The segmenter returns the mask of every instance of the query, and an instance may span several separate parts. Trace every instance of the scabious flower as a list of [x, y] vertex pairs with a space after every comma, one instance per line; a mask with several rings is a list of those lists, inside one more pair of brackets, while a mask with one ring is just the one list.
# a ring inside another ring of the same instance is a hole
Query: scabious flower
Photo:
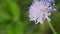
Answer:
[[29, 15], [30, 21], [34, 21], [35, 25], [36, 24], [40, 23], [43, 24], [45, 19], [47, 19], [49, 23], [51, 21], [52, 20], [48, 17], [52, 14], [50, 13], [56, 10], [55, 6], [54, 8], [55, 5], [53, 0], [34, 0], [32, 3], [32, 5], [30, 5], [29, 10]]

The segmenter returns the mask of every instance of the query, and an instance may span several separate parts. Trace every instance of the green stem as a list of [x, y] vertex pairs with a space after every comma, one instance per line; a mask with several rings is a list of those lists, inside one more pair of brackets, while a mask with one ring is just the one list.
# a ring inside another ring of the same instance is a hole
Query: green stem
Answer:
[[53, 32], [54, 34], [58, 34], [57, 33], [53, 27], [51, 23], [48, 23], [48, 24]]

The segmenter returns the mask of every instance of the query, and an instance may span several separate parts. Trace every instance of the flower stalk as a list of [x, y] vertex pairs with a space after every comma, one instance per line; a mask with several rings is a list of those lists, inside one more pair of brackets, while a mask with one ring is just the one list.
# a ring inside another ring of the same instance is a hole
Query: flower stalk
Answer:
[[48, 24], [53, 32], [53, 34], [57, 34], [57, 33], [51, 23], [48, 23]]

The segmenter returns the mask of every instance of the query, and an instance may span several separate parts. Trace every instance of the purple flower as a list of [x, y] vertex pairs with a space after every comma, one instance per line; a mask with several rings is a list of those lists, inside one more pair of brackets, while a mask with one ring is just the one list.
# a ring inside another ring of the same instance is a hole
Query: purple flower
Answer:
[[39, 23], [43, 24], [45, 19], [49, 20], [47, 21], [49, 22], [52, 20], [48, 17], [51, 15], [51, 12], [56, 10], [57, 9], [53, 6], [56, 6], [52, 4], [54, 4], [54, 1], [52, 0], [33, 0], [35, 1], [31, 3], [33, 4], [29, 7], [29, 15], [30, 21], [34, 21], [36, 25], [38, 23]]

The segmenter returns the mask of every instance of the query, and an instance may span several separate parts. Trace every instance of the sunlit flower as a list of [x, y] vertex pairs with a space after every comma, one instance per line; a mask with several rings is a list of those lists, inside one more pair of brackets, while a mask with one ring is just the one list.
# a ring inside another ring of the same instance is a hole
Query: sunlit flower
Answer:
[[51, 20], [49, 17], [51, 14], [51, 12], [56, 10], [55, 6], [54, 8], [55, 5], [53, 0], [33, 0], [35, 1], [31, 3], [33, 4], [29, 7], [29, 15], [30, 21], [34, 21], [36, 25], [38, 23], [39, 23], [43, 24], [45, 19], [47, 19], [49, 23]]

